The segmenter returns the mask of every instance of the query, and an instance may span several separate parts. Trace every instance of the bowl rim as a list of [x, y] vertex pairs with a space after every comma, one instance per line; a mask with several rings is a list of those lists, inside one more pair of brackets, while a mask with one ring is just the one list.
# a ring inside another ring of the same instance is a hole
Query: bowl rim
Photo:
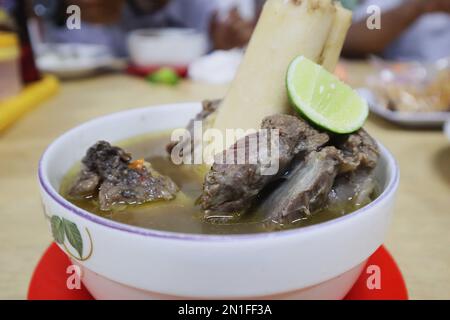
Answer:
[[192, 105], [192, 103], [173, 103], [126, 110], [98, 117], [83, 123], [65, 132], [52, 142], [44, 151], [39, 161], [38, 170], [38, 181], [42, 189], [55, 203], [71, 213], [90, 222], [116, 231], [129, 233], [140, 236], [163, 239], [193, 241], [211, 241], [215, 242], [253, 240], [262, 240], [270, 238], [276, 238], [292, 236], [311, 232], [333, 226], [342, 222], [347, 221], [360, 215], [387, 200], [387, 198], [393, 195], [398, 188], [400, 176], [399, 166], [391, 152], [382, 144], [377, 141], [380, 150], [380, 154], [385, 157], [387, 161], [386, 170], [391, 169], [392, 173], [388, 178], [387, 184], [383, 191], [377, 198], [367, 205], [346, 215], [313, 225], [292, 229], [273, 232], [246, 234], [228, 234], [222, 235], [185, 233], [144, 228], [126, 224], [98, 216], [76, 206], [64, 198], [51, 184], [46, 173], [44, 171], [44, 163], [47, 159], [50, 150], [54, 148], [66, 137], [100, 120], [105, 121], [119, 116], [122, 114], [149, 110], [164, 109], [170, 106]]

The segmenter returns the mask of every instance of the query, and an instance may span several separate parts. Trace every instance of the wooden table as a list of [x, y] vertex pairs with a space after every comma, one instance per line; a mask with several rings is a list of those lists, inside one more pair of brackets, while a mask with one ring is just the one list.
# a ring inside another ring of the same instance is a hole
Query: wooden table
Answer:
[[[19, 299], [25, 298], [31, 274], [39, 258], [51, 241], [50, 235], [42, 214], [36, 174], [39, 157], [49, 143], [67, 130], [92, 118], [117, 111], [150, 105], [186, 101], [198, 101], [205, 98], [215, 98], [223, 96], [226, 91], [226, 86], [210, 86], [186, 82], [175, 88], [152, 86], [141, 80], [123, 75], [109, 75], [63, 83], [60, 93], [54, 98], [27, 115], [0, 136], [0, 298]], [[387, 246], [396, 258], [405, 276], [411, 298], [428, 299], [450, 298], [450, 144], [440, 131], [414, 131], [401, 129], [371, 117], [366, 128], [393, 152], [400, 163], [402, 175], [395, 215], [387, 242]], [[366, 72], [364, 66], [355, 65], [351, 67], [354, 83]]]

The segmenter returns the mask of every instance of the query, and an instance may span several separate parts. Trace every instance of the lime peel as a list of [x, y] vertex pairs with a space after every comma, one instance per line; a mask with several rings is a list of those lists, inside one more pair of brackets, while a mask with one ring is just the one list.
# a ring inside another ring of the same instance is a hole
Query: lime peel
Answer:
[[299, 56], [292, 61], [288, 68], [286, 79], [286, 84], [290, 101], [294, 106], [297, 112], [319, 126], [332, 132], [340, 134], [345, 134], [354, 132], [362, 127], [369, 114], [369, 109], [366, 101], [359, 96], [351, 87], [341, 81], [335, 76], [319, 65], [303, 56]]
[[164, 67], [163, 67], [148, 75], [147, 78], [150, 82], [158, 84], [175, 85], [180, 81], [180, 78], [176, 72], [172, 68]]

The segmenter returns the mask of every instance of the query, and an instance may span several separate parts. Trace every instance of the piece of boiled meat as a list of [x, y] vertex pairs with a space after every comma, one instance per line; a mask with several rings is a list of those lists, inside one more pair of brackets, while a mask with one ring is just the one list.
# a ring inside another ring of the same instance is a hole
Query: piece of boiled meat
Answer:
[[363, 168], [337, 177], [332, 188], [332, 189], [328, 195], [328, 207], [332, 210], [341, 214], [348, 213], [348, 207], [357, 208], [365, 206], [372, 201], [374, 193], [376, 192], [377, 184], [374, 173], [372, 169]]
[[101, 210], [112, 210], [116, 205], [125, 204], [130, 205], [141, 204], [153, 201], [162, 200], [170, 200], [174, 199], [178, 189], [176, 185], [169, 177], [161, 175], [152, 168], [150, 163], [145, 162], [140, 168], [128, 168], [123, 170], [119, 178], [114, 180], [105, 180], [100, 186], [98, 198]]
[[265, 198], [261, 204], [261, 208], [266, 214], [267, 221], [278, 224], [288, 224], [306, 218], [318, 210], [324, 207], [325, 204], [339, 170], [340, 160], [342, 156], [341, 152], [334, 147], [326, 147], [319, 151], [312, 151], [303, 159], [296, 162], [290, 170], [289, 174], [283, 177], [283, 182]]
[[361, 129], [355, 133], [334, 139], [334, 145], [343, 152], [343, 157], [341, 163], [340, 173], [344, 173], [354, 171], [361, 167], [370, 168], [375, 168], [379, 157], [379, 149], [376, 141], [363, 129]]
[[[299, 154], [315, 150], [328, 142], [329, 138], [327, 134], [319, 132], [302, 119], [288, 115], [274, 115], [264, 119], [262, 123], [262, 129], [266, 129], [269, 133], [266, 137], [269, 141], [272, 130], [277, 129], [279, 134], [278, 151], [274, 160], [278, 162], [278, 170], [274, 174], [268, 175], [262, 172], [267, 169], [267, 159], [260, 159], [259, 152], [255, 163], [223, 163], [223, 158], [228, 154], [236, 154], [240, 148], [245, 148], [244, 153], [247, 160], [249, 156], [248, 137], [241, 139], [223, 153], [215, 156], [215, 162], [205, 178], [202, 195], [199, 200], [202, 208], [206, 213], [205, 217], [214, 216], [217, 212], [221, 213], [226, 212], [240, 214], [251, 206], [255, 198], [266, 185], [285, 172], [294, 157]], [[252, 136], [257, 139], [261, 139], [262, 135], [260, 131]]]
[[173, 199], [178, 191], [176, 184], [168, 177], [161, 175], [152, 168], [150, 163], [140, 160], [131, 162], [131, 156], [122, 149], [118, 147], [112, 146], [106, 141], [100, 141], [90, 147], [82, 161], [83, 168], [75, 182], [71, 187], [69, 191], [69, 196], [73, 198], [84, 198], [96, 195], [98, 191], [98, 198], [101, 210], [112, 210], [116, 204], [140, 204], [152, 201], [161, 200], [169, 200]]

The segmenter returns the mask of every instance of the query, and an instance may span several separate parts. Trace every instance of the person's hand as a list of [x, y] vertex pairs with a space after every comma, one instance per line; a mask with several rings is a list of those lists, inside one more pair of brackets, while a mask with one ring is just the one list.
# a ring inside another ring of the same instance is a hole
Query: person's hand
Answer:
[[238, 47], [242, 47], [246, 45], [250, 39], [255, 27], [255, 22], [251, 21], [247, 21], [242, 18], [235, 7], [229, 14], [226, 20], [221, 22], [216, 13], [213, 15], [211, 25], [211, 36], [213, 43], [214, 49], [219, 49], [226, 50]]
[[439, 12], [446, 13], [450, 13], [450, 0], [414, 0], [415, 4], [421, 12], [422, 13], [434, 13]]
[[124, 4], [126, 0], [66, 0], [68, 5], [79, 5], [81, 12], [81, 19], [87, 22], [97, 24], [111, 24], [116, 23], [120, 19]]

